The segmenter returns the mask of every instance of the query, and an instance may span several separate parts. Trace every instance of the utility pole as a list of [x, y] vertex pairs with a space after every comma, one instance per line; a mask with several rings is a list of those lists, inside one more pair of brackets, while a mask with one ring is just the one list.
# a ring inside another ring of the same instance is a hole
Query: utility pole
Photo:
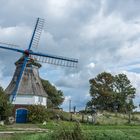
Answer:
[[74, 106], [73, 109], [74, 115], [76, 112], [76, 106]]
[[71, 113], [71, 98], [69, 101], [69, 113]]

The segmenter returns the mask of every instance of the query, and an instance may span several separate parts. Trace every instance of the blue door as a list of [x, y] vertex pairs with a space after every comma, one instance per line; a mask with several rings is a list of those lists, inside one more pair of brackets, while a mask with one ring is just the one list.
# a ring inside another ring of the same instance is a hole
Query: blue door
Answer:
[[17, 109], [16, 112], [16, 123], [26, 123], [27, 121], [28, 110], [23, 108], [19, 108], [21, 109]]

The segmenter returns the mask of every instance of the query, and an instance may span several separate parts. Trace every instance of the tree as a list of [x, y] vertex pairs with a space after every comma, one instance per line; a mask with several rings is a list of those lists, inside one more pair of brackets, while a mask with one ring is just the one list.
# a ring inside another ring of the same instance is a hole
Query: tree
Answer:
[[61, 90], [57, 90], [55, 86], [52, 85], [49, 81], [45, 80], [42, 79], [41, 82], [42, 80], [42, 84], [44, 88], [44, 89], [46, 92], [48, 96], [48, 108], [52, 107], [56, 108], [60, 106], [63, 102], [64, 100], [64, 96], [62, 91]]
[[[127, 102], [127, 98], [131, 96], [132, 100], [134, 98], [136, 90], [131, 84], [126, 75], [124, 74], [119, 74], [115, 76], [111, 75], [110, 73], [104, 72], [103, 73], [96, 75], [98, 76], [94, 78], [89, 80], [90, 84], [90, 94], [92, 98], [87, 104], [87, 106], [93, 106], [99, 109], [113, 111], [118, 110], [116, 111], [124, 112], [126, 108]], [[133, 100], [131, 103], [132, 107], [133, 105]]]
[[90, 94], [92, 98], [92, 100], [87, 104], [92, 105], [93, 105], [101, 109], [105, 110], [109, 110], [112, 105], [114, 94], [113, 93], [113, 80], [114, 80], [113, 76], [109, 73], [104, 72], [100, 74], [95, 78], [91, 79], [90, 80]]
[[12, 111], [13, 107], [11, 103], [9, 102], [8, 98], [5, 93], [2, 87], [0, 85], [0, 119], [5, 119], [10, 116], [12, 115]]
[[[118, 102], [117, 104], [118, 110], [124, 112], [125, 110], [125, 112], [129, 110], [130, 111], [135, 108], [134, 107], [133, 100], [131, 100], [135, 97], [136, 89], [132, 86], [130, 81], [125, 74], [119, 74], [115, 76], [115, 83], [114, 81], [116, 96], [116, 101]], [[129, 99], [129, 103], [128, 101]]]

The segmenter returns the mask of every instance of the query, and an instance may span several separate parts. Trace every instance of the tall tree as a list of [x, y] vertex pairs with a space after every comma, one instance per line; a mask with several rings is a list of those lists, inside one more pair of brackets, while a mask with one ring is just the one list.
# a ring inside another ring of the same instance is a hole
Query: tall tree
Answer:
[[[110, 73], [104, 72], [103, 73], [96, 75], [98, 76], [94, 78], [89, 80], [90, 84], [90, 94], [92, 98], [87, 104], [89, 106], [93, 106], [97, 108], [105, 110], [109, 110], [114, 111], [114, 110], [121, 111], [125, 111], [126, 107], [128, 103], [127, 104], [127, 99], [129, 98], [133, 99], [136, 91], [137, 90], [133, 87], [125, 74], [119, 74], [115, 76], [111, 75]], [[131, 100], [131, 106], [133, 106], [133, 102]]]
[[48, 105], [47, 103], [48, 107], [48, 108], [52, 107], [56, 107], [55, 108], [60, 106], [63, 102], [64, 100], [64, 96], [62, 91], [61, 90], [57, 90], [57, 88], [51, 84], [48, 80], [43, 80], [42, 78], [41, 82], [42, 80], [42, 84], [44, 88], [44, 89], [46, 92], [48, 96]]
[[109, 73], [103, 72], [103, 73], [96, 75], [98, 76], [92, 79], [90, 79], [90, 94], [92, 98], [92, 100], [87, 104], [93, 105], [101, 109], [106, 109], [104, 110], [111, 109], [109, 108], [113, 105], [111, 105], [113, 101], [113, 83], [114, 79], [112, 75]]

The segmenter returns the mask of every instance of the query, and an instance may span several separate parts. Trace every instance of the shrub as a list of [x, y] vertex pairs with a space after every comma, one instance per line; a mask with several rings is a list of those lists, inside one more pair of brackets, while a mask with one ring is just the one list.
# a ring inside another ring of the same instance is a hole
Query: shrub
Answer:
[[74, 126], [68, 127], [70, 126], [65, 126], [64, 128], [64, 126], [58, 130], [53, 133], [51, 139], [54, 140], [86, 140], [86, 139], [83, 134], [83, 132], [82, 132], [80, 127], [79, 124], [80, 123], [76, 123]]
[[63, 120], [67, 120], [68, 121], [70, 117], [69, 113], [65, 112], [55, 109], [48, 109], [41, 105], [30, 105], [29, 107], [28, 105], [29, 115], [28, 113], [28, 118], [29, 122], [33, 122], [34, 123], [38, 122], [41, 123], [45, 121], [52, 120], [58, 120], [58, 116], [59, 118], [59, 119]]
[[28, 106], [29, 113], [28, 114], [28, 118], [29, 122], [37, 123], [35, 122], [37, 122], [41, 123], [48, 120], [47, 110], [44, 106], [40, 105], [32, 105]]
[[2, 87], [0, 85], [0, 120], [6, 120], [7, 123], [8, 121], [8, 117], [11, 116], [12, 116], [13, 105], [10, 103], [8, 97], [5, 93]]
[[61, 120], [63, 120], [67, 121], [71, 118], [70, 117], [69, 113], [65, 112], [55, 109], [47, 109], [47, 114], [49, 119], [57, 119], [57, 116], [59, 116]]
[[132, 115], [131, 120], [134, 121], [139, 121], [139, 118], [136, 116]]

